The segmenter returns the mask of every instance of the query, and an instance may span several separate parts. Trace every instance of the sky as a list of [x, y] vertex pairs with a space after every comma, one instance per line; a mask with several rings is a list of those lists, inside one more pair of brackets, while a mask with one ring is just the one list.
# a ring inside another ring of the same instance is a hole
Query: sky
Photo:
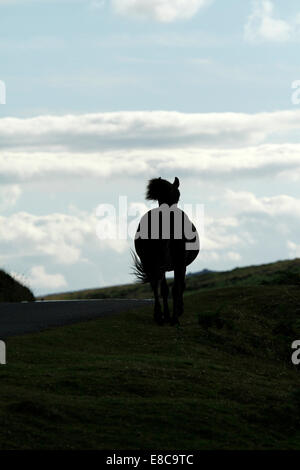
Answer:
[[[150, 178], [162, 176], [172, 182], [176, 176], [180, 179], [181, 207], [189, 206], [200, 234], [201, 252], [187, 272], [195, 272], [203, 269], [226, 270], [238, 267], [300, 257], [300, 137], [299, 133], [300, 111], [300, 5], [296, 0], [226, 0], [22, 0], [0, 0], [0, 266], [30, 287], [36, 295], [132, 282], [130, 249], [134, 247], [132, 237], [140, 217], [152, 206], [145, 200], [146, 183]], [[204, 218], [199, 219], [196, 207], [203, 208]]]

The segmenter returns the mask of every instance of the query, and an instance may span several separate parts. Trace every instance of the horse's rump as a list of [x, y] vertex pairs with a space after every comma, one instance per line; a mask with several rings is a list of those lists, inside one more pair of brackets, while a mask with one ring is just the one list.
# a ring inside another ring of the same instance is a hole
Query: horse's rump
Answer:
[[199, 253], [200, 248], [199, 237], [196, 228], [185, 213], [176, 207], [172, 208], [159, 206], [161, 207], [149, 211], [142, 217], [135, 238], [135, 249], [146, 271], [153, 276], [159, 275], [161, 278], [161, 273], [173, 271], [177, 263], [178, 264], [187, 266], [192, 263]]

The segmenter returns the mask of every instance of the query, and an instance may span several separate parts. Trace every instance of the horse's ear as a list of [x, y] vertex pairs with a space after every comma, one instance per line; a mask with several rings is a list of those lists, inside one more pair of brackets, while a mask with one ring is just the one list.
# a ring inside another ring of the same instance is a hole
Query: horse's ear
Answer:
[[173, 183], [173, 185], [177, 188], [178, 188], [180, 183], [179, 184], [179, 180], [178, 177], [175, 177], [175, 179]]

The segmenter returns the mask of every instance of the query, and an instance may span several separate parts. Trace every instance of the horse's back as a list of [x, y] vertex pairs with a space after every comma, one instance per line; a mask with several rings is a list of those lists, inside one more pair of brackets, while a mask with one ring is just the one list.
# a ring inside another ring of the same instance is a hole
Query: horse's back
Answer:
[[143, 216], [138, 227], [135, 238], [135, 250], [143, 263], [159, 266], [165, 271], [173, 271], [176, 263], [187, 266], [195, 260], [200, 250], [200, 245], [199, 236], [195, 226], [184, 212], [177, 207], [161, 207], [150, 210]]

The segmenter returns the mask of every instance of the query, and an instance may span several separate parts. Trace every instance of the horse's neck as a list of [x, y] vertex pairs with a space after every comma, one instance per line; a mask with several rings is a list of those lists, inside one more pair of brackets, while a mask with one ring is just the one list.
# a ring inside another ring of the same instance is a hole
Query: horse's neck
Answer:
[[164, 205], [170, 207], [168, 208], [173, 208], [177, 209], [178, 208], [177, 203], [172, 204], [171, 206], [165, 202], [159, 202], [159, 207]]

